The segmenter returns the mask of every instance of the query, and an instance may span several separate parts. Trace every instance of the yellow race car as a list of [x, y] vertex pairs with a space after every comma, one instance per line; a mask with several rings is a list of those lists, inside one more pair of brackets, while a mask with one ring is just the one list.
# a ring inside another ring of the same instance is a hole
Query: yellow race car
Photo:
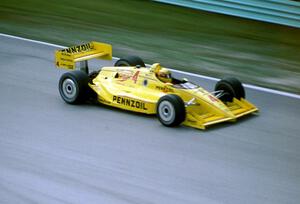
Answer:
[[[72, 71], [63, 74], [59, 81], [59, 91], [61, 96], [64, 101], [70, 104], [78, 104], [84, 102], [89, 98], [95, 98], [99, 103], [131, 111], [149, 114], [156, 114], [160, 122], [164, 125], [169, 127], [176, 126], [181, 124], [195, 128], [204, 129], [210, 125], [226, 121], [233, 121], [242, 116], [258, 111], [259, 109], [245, 99], [245, 92], [241, 82], [234, 78], [226, 78], [219, 81], [216, 85], [213, 93], [207, 91], [201, 87], [185, 79], [178, 79], [174, 78], [169, 70], [156, 63], [147, 67], [139, 57], [132, 56], [120, 59], [111, 67], [103, 67], [97, 71], [89, 73], [87, 63], [87, 61], [94, 58], [112, 60], [112, 46], [108, 44], [96, 42], [91, 42], [86, 44], [75, 46], [61, 50], [57, 50], [55, 54], [55, 63], [58, 68], [65, 68]], [[75, 69], [79, 63], [80, 71]]]

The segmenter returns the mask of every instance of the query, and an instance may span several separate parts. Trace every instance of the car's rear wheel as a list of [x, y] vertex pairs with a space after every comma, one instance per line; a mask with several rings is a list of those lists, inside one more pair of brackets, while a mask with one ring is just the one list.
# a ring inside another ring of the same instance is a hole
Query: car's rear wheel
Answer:
[[102, 70], [96, 70], [98, 71], [93, 71], [88, 74], [89, 79], [89, 83], [93, 84], [93, 79], [97, 77], [99, 74], [99, 72]]
[[87, 74], [81, 71], [78, 70], [70, 72], [64, 73], [61, 77], [59, 81], [59, 91], [62, 98], [66, 103], [72, 104], [76, 104], [84, 102], [87, 99], [88, 95], [89, 86], [88, 85], [89, 78]]
[[117, 61], [114, 66], [135, 66], [146, 67], [145, 64], [141, 58], [137, 56], [127, 56], [129, 57], [122, 58]]
[[164, 96], [159, 99], [157, 106], [157, 116], [160, 122], [164, 125], [168, 127], [178, 126], [179, 125], [184, 121], [186, 116], [185, 107], [183, 100], [178, 96], [173, 94], [169, 94]]
[[[219, 95], [221, 96], [218, 98], [224, 102], [230, 102], [234, 99], [232, 98], [242, 99], [240, 98], [245, 98], [245, 92], [244, 88], [242, 84], [238, 79], [232, 77], [228, 77], [223, 79], [216, 83], [215, 90], [218, 96]], [[222, 93], [219, 93], [220, 92]]]

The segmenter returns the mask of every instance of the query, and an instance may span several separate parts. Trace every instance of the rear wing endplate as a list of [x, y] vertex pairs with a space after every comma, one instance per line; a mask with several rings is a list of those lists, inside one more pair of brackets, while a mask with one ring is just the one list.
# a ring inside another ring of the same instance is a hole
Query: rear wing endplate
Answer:
[[112, 58], [112, 46], [109, 44], [102, 43], [98, 42], [91, 42], [84, 44], [75, 46], [60, 50], [55, 51], [55, 63], [58, 68], [63, 68], [67, 69], [72, 70], [76, 68], [76, 62], [80, 62], [85, 61], [92, 59], [100, 59], [111, 60]]

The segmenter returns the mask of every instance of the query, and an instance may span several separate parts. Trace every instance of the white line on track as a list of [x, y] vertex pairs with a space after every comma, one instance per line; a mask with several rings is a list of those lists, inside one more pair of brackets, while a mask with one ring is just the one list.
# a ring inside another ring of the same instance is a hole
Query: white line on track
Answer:
[[[275, 90], [273, 89], [265, 88], [253, 85], [248, 84], [244, 84], [245, 87], [263, 92], [265, 92], [283, 96], [299, 99], [300, 99], [300, 95], [295, 94], [282, 91]], [[66, 48], [65, 46], [49, 43], [41, 41], [29, 39], [21, 37], [11, 35], [2, 33], [0, 33], [0, 36], [11, 38], [24, 41], [40, 44], [54, 47], [61, 48]], [[210, 77], [193, 73], [190, 73], [178, 70], [170, 69], [171, 70], [175, 72], [191, 76], [214, 81], [218, 81], [220, 79], [216, 78]], [[112, 58], [118, 60], [120, 58], [114, 57]]]

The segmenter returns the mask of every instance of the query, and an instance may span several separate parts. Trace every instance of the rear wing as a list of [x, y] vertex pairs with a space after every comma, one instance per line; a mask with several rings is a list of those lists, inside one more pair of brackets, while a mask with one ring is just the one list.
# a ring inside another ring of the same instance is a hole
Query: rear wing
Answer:
[[94, 59], [94, 58], [98, 59], [102, 59], [111, 60], [112, 58], [112, 46], [109, 44], [102, 43], [96, 42], [91, 42], [84, 44], [75, 46], [60, 50], [55, 51], [55, 63], [58, 69], [59, 68], [63, 68], [67, 69], [72, 70], [76, 68], [76, 63], [79, 62], [86, 61], [86, 65], [87, 64], [87, 60]]

